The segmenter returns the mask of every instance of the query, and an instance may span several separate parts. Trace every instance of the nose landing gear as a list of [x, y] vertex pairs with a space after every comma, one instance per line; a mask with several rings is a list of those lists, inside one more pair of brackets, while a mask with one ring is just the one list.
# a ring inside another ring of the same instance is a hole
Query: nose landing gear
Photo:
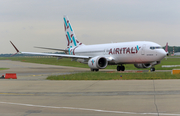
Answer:
[[125, 67], [121, 65], [122, 66], [117, 66], [117, 71], [124, 71], [125, 69]]

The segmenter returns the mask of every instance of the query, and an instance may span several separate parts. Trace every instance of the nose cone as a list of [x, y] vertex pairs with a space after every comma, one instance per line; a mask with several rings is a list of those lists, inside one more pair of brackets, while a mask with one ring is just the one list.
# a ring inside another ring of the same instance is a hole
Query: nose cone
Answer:
[[160, 60], [161, 60], [168, 55], [167, 54], [165, 51], [165, 50], [162, 49], [158, 51], [158, 56]]

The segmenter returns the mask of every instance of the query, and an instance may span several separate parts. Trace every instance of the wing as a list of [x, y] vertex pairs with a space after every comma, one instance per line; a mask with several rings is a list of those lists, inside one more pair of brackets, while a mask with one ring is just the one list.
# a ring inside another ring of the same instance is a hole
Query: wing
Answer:
[[38, 55], [51, 56], [58, 57], [71, 58], [81, 58], [88, 59], [91, 57], [87, 56], [82, 56], [74, 55], [60, 54], [55, 54], [47, 53], [43, 53], [29, 52], [20, 52], [18, 53], [27, 54]]
[[69, 51], [66, 49], [59, 49], [53, 48], [41, 47], [36, 47], [35, 45], [35, 48], [46, 49], [50, 50], [54, 50], [67, 52]]
[[[13, 46], [15, 49], [17, 53], [14, 54], [14, 55], [18, 53], [27, 54], [38, 55], [51, 56], [58, 57], [71, 58], [79, 58], [88, 59], [91, 57], [87, 56], [83, 56], [73, 55], [61, 54], [57, 54], [43, 53], [29, 52], [20, 52], [14, 44], [10, 41], [10, 42]], [[12, 54], [12, 56], [13, 56], [13, 55]]]

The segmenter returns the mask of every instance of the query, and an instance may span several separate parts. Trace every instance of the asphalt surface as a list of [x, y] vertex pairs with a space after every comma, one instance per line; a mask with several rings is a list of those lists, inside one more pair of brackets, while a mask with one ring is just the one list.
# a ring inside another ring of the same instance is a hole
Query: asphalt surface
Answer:
[[0, 116], [120, 116], [180, 116], [180, 80], [122, 80], [100, 81], [50, 81], [45, 79], [48, 75], [55, 74], [63, 74], [80, 72], [85, 71], [89, 71], [89, 69], [78, 68], [59, 66], [46, 65], [4, 60], [0, 61], [0, 67], [5, 68], [11, 68], [7, 70], [0, 71], [0, 75], [7, 73], [17, 73], [18, 79], [0, 79]]
[[43, 64], [27, 63], [18, 61], [4, 60], [0, 60], [0, 68], [10, 68], [7, 70], [0, 70], [0, 76], [3, 75], [5, 75], [7, 73], [16, 73], [18, 77], [18, 79], [25, 80], [40, 80], [45, 79], [50, 75], [58, 75], [63, 74], [76, 73], [85, 71], [89, 71], [90, 69], [81, 68], [67, 67], [63, 66], [47, 65]]

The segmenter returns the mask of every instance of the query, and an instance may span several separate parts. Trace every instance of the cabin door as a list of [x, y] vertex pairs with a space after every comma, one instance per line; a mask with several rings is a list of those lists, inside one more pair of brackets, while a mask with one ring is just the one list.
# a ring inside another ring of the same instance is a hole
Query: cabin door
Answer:
[[142, 47], [141, 51], [141, 55], [145, 55], [145, 49], [146, 45], [144, 44]]

